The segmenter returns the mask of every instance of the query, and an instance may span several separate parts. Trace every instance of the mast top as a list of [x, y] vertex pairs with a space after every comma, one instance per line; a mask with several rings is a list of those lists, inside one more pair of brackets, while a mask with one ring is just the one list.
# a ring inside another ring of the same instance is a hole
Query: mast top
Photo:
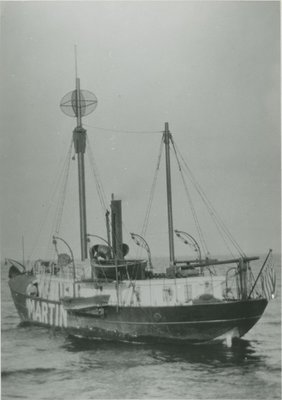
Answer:
[[74, 45], [75, 67], [75, 90], [67, 93], [62, 99], [60, 103], [60, 107], [63, 113], [71, 117], [76, 117], [77, 121], [77, 128], [82, 127], [82, 117], [86, 116], [93, 112], [96, 108], [98, 103], [97, 97], [92, 92], [80, 89], [80, 78], [78, 77], [77, 56], [77, 47], [78, 46]]
[[77, 45], [74, 45], [74, 49], [75, 63], [75, 79], [76, 79], [78, 78], [78, 74], [77, 69], [78, 71], [77, 66]]

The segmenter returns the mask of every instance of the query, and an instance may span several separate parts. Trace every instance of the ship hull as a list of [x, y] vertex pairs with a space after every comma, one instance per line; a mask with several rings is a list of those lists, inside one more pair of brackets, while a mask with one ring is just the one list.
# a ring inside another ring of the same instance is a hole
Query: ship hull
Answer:
[[212, 304], [185, 306], [163, 307], [148, 307], [136, 308], [124, 307], [119, 309], [118, 311], [114, 308], [107, 309], [106, 316], [102, 319], [96, 320], [82, 313], [70, 316], [69, 321], [71, 326], [70, 330], [72, 334], [90, 337], [99, 337], [118, 338], [126, 340], [149, 341], [157, 341], [161, 342], [174, 341], [183, 341], [193, 343], [209, 342], [228, 335], [240, 337], [250, 330], [255, 323], [259, 320], [267, 303], [266, 301], [250, 301], [252, 302], [222, 303], [219, 308], [219, 304]]
[[179, 341], [193, 344], [244, 336], [262, 316], [267, 304], [267, 299], [252, 299], [244, 301], [233, 301], [190, 305], [155, 307], [119, 307], [110, 305], [83, 310], [66, 310], [61, 302], [26, 295], [21, 289], [32, 281], [32, 277], [23, 276], [10, 280], [10, 288], [13, 299], [21, 320], [38, 325], [61, 328], [71, 335], [88, 338], [100, 338], [110, 340], [120, 340], [144, 342], [172, 342]]

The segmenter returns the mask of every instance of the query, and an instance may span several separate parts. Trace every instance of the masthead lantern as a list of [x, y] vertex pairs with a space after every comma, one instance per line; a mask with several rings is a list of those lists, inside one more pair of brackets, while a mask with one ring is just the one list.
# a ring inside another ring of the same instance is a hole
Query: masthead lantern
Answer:
[[81, 114], [81, 117], [88, 115], [93, 112], [96, 108], [98, 103], [97, 98], [92, 92], [85, 90], [79, 90], [79, 94], [77, 90], [73, 90], [65, 95], [62, 99], [60, 103], [60, 107], [63, 113], [71, 117], [77, 117]]

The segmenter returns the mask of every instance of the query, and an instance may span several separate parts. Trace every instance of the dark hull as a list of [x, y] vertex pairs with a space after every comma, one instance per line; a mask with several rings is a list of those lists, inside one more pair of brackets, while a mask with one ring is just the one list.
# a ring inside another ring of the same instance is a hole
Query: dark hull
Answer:
[[[216, 304], [208, 304], [204, 305], [150, 308], [120, 308], [118, 312], [115, 308], [109, 307], [106, 312], [105, 317], [100, 319], [95, 319], [82, 313], [70, 315], [68, 321], [70, 326], [68, 329], [71, 334], [90, 338], [97, 337], [112, 339], [129, 340], [145, 342], [151, 341], [166, 342], [185, 341], [183, 342], [197, 343], [208, 342], [216, 339], [234, 329], [238, 332], [237, 336], [240, 337], [250, 330], [253, 326], [260, 318], [267, 304], [267, 300], [254, 300], [256, 301]], [[155, 320], [157, 315], [162, 317], [157, 323]]]
[[236, 336], [240, 337], [250, 330], [260, 318], [264, 311], [267, 304], [267, 299], [253, 299], [245, 301], [236, 301], [167, 307], [121, 307], [107, 306], [94, 310], [72, 310], [64, 311], [62, 303], [25, 295], [23, 292], [29, 280], [26, 275], [10, 280], [10, 287], [13, 299], [21, 320], [47, 326], [57, 326], [62, 328], [70, 334], [83, 337], [146, 342], [162, 342], [179, 341], [193, 343], [200, 343], [212, 341], [235, 329]]

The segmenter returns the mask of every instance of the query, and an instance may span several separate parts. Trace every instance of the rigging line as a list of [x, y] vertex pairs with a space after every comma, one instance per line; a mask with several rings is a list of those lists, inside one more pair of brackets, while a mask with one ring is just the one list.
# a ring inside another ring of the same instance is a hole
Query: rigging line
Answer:
[[62, 161], [61, 159], [58, 168], [59, 172], [54, 180], [52, 187], [55, 189], [51, 190], [51, 193], [47, 202], [46, 201], [47, 207], [46, 212], [44, 213], [40, 223], [39, 226], [39, 230], [35, 240], [34, 244], [31, 249], [28, 259], [31, 259], [36, 248], [38, 244], [38, 242], [41, 236], [43, 228], [44, 227], [52, 205], [53, 204], [53, 200], [57, 192], [64, 172], [67, 159], [64, 159], [63, 162], [62, 168], [60, 168], [60, 163], [61, 165]]
[[[226, 233], [224, 237], [224, 233], [221, 226], [220, 225], [217, 219], [215, 218], [214, 217], [212, 213], [210, 213], [211, 218], [212, 217], [218, 231], [222, 239], [225, 244], [227, 249], [232, 257], [233, 258], [235, 258], [235, 256], [232, 251], [227, 241], [225, 236], [227, 236]], [[241, 254], [240, 251], [239, 254]], [[238, 252], [238, 249], [237, 250]]]
[[159, 169], [163, 150], [164, 142], [162, 137], [158, 155], [157, 163], [153, 180], [149, 196], [149, 200], [145, 215], [145, 217], [142, 228], [141, 233], [142, 236], [145, 236], [147, 230], [149, 219], [151, 209], [154, 195], [156, 186]]
[[127, 130], [114, 129], [108, 128], [99, 127], [87, 124], [84, 123], [83, 125], [88, 127], [104, 131], [120, 133], [132, 134], [141, 134], [164, 133], [161, 131], [156, 131], [152, 130], [148, 131]]
[[49, 242], [47, 251], [47, 255], [52, 253], [52, 259], [56, 258], [55, 257], [55, 250], [52, 246], [53, 241], [53, 237], [54, 231], [57, 236], [59, 234], [62, 218], [64, 205], [65, 201], [67, 185], [68, 180], [70, 163], [71, 157], [72, 145], [72, 141], [71, 143], [68, 154], [67, 155], [62, 182], [62, 188], [60, 193], [59, 194], [57, 207], [55, 211], [55, 215], [51, 230]]
[[218, 223], [223, 232], [224, 232], [229, 239], [237, 250], [241, 256], [246, 256], [245, 254], [230, 232], [227, 227], [224, 223], [222, 219], [221, 219], [204, 192], [200, 185], [195, 178], [192, 172], [186, 162], [184, 158], [178, 148], [177, 149], [177, 150], [187, 170], [190, 175], [190, 178], [195, 188], [206, 205], [208, 209], [210, 214], [213, 218], [218, 220]]
[[194, 220], [196, 228], [198, 232], [199, 237], [206, 254], [210, 253], [202, 230], [200, 225], [196, 210], [195, 209], [189, 190], [184, 178], [183, 171], [181, 170], [180, 172], [185, 191], [189, 202]]
[[[199, 221], [197, 217], [196, 211], [193, 205], [192, 199], [189, 192], [187, 184], [185, 180], [178, 155], [176, 151], [175, 144], [173, 141], [173, 146], [176, 158], [179, 166], [179, 171], [180, 169], [182, 179], [187, 196], [191, 207], [195, 222], [198, 233], [203, 246], [206, 249], [207, 255], [209, 252], [203, 233], [203, 232], [200, 226]], [[223, 234], [222, 230], [221, 230], [217, 220], [215, 219], [214, 218], [214, 222], [220, 235], [228, 250], [232, 257], [235, 257]]]
[[[157, 178], [158, 172], [160, 165], [162, 153], [163, 145], [163, 139], [162, 137], [158, 154], [157, 164], [154, 176], [152, 185], [150, 191], [148, 204], [146, 209], [145, 216], [142, 227], [141, 232], [141, 236], [145, 236], [147, 230], [150, 212], [152, 205]], [[136, 253], [136, 257], [140, 256], [142, 249], [138, 247]]]
[[87, 146], [87, 153], [92, 169], [96, 186], [97, 191], [101, 205], [105, 212], [106, 211], [107, 211], [109, 207], [107, 206], [106, 197], [101, 180], [99, 176], [99, 174], [97, 166], [95, 161], [94, 154], [91, 148], [90, 142], [88, 138], [88, 136], [86, 136]]
[[200, 225], [196, 210], [195, 209], [188, 187], [184, 178], [183, 172], [181, 169], [180, 172], [182, 180], [187, 197], [189, 202], [194, 220], [196, 228], [198, 232], [199, 237], [206, 254], [210, 253], [202, 230]]
[[217, 227], [218, 231], [223, 239], [231, 255], [234, 257], [234, 255], [227, 242], [223, 234], [225, 234], [226, 238], [228, 238], [233, 245], [234, 247], [241, 256], [246, 256], [245, 254], [238, 243], [232, 235], [223, 221], [204, 193], [205, 192], [201, 192], [206, 200], [205, 204], [207, 205], [210, 215], [214, 221]]
[[73, 140], [71, 143], [67, 157], [67, 162], [64, 179], [63, 185], [61, 202], [60, 207], [58, 211], [58, 219], [56, 227], [55, 233], [58, 234], [60, 229], [62, 218], [63, 211], [66, 195], [68, 179], [69, 175], [71, 155], [72, 149]]
[[206, 254], [210, 253], [209, 252], [206, 240], [205, 239], [203, 232], [200, 225], [196, 210], [195, 209], [187, 184], [185, 180], [180, 162], [176, 150], [174, 141], [171, 136], [172, 145], [173, 145], [174, 152], [178, 165], [182, 180], [187, 197], [190, 205], [195, 224], [201, 242], [203, 247], [205, 250]]
[[226, 230], [222, 221], [222, 224], [219, 218], [219, 217], [213, 208], [208, 202], [205, 198], [203, 193], [201, 193], [197, 187], [196, 188], [195, 182], [192, 181], [196, 190], [202, 199], [202, 200], [206, 206], [210, 216], [214, 222], [218, 231], [228, 250], [232, 257], [235, 257], [226, 239], [227, 238], [229, 239], [240, 255], [242, 255], [241, 249], [240, 249], [239, 245], [236, 245], [235, 239], [228, 232], [226, 227]]
[[[58, 198], [58, 202], [53, 223], [51, 229], [50, 237], [48, 247], [47, 253], [50, 254], [52, 251], [52, 246], [51, 248], [53, 237], [54, 231], [57, 235], [59, 232], [60, 226], [61, 224], [64, 205], [65, 201], [67, 185], [68, 181], [70, 163], [72, 150], [73, 140], [71, 140], [71, 141], [65, 162], [64, 167], [62, 179], [62, 188], [59, 194]], [[53, 256], [54, 258], [54, 253]]]
[[[188, 188], [187, 188], [185, 180], [183, 175], [182, 174], [181, 172], [183, 182], [185, 187], [186, 193], [187, 191]], [[192, 179], [192, 184], [193, 182], [194, 186], [196, 189], [198, 191], [196, 187], [195, 182], [194, 183]], [[208, 206], [202, 197], [201, 195], [202, 200], [203, 200], [207, 207], [208, 209]], [[174, 149], [176, 153], [176, 145], [176, 144], [174, 144]], [[182, 156], [181, 155], [180, 151], [179, 153], [182, 158], [183, 162], [184, 161]], [[176, 155], [176, 157], [179, 162], [179, 160], [177, 154]], [[222, 237], [222, 234], [219, 230], [219, 232]], [[230, 250], [228, 246], [226, 247]], [[187, 192], [188, 196], [190, 195]], [[209, 209], [208, 210], [209, 212]]]
[[[153, 201], [157, 182], [158, 174], [160, 167], [164, 144], [164, 137], [162, 137], [160, 144], [157, 161], [156, 167], [152, 184], [149, 196], [149, 199], [141, 231], [141, 236], [145, 237], [147, 231], [149, 220], [150, 215]], [[138, 247], [137, 252], [137, 256], [140, 256], [142, 252], [142, 248]]]

